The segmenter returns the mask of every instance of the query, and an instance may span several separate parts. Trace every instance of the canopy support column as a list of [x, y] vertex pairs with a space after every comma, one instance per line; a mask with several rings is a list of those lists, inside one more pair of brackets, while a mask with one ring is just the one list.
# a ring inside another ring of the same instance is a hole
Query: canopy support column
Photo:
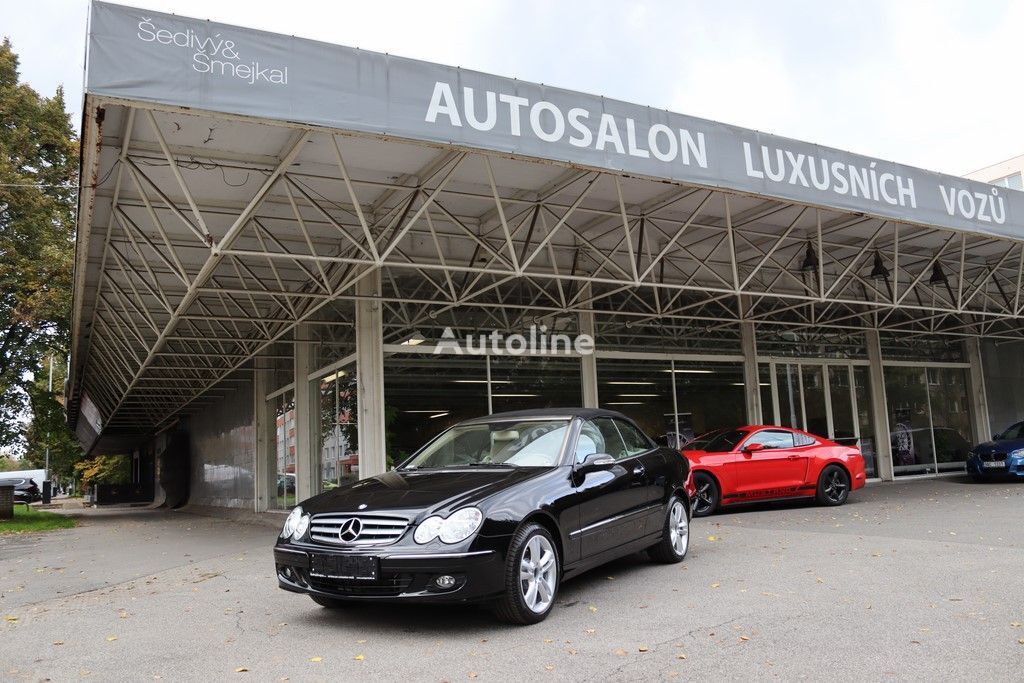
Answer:
[[[596, 359], [595, 352], [581, 356], [581, 384], [583, 407], [592, 408], [597, 408], [599, 404]], [[579, 313], [579, 335], [588, 335], [593, 340], [595, 335], [595, 321], [592, 309]], [[589, 283], [584, 285], [584, 289], [581, 293], [581, 298], [589, 300], [591, 295]], [[587, 304], [588, 308], [593, 304]]]
[[744, 321], [740, 323], [740, 338], [743, 357], [743, 372], [745, 391], [745, 404], [748, 424], [763, 424], [761, 398], [755, 332], [755, 326], [753, 322]]
[[308, 377], [315, 365], [313, 358], [313, 344], [309, 341], [311, 332], [310, 325], [300, 324], [295, 327], [294, 362], [296, 450], [296, 487], [297, 501], [303, 500], [320, 492], [321, 486], [319, 459], [319, 393], [314, 383], [309, 381]]
[[964, 340], [965, 354], [970, 365], [968, 375], [968, 393], [971, 404], [971, 417], [975, 444], [987, 441], [992, 437], [994, 429], [991, 423], [988, 407], [981, 352], [980, 337], [971, 337]]
[[363, 478], [382, 474], [387, 470], [384, 409], [383, 362], [383, 327], [381, 305], [379, 299], [381, 288], [380, 272], [378, 268], [374, 273], [360, 279], [356, 284], [357, 299], [355, 305], [358, 396], [358, 430], [359, 476]]
[[865, 339], [869, 364], [870, 394], [870, 408], [874, 430], [874, 446], [876, 462], [876, 475], [884, 480], [890, 481], [894, 479], [894, 475], [890, 437], [890, 431], [880, 337], [877, 329], [865, 330]]

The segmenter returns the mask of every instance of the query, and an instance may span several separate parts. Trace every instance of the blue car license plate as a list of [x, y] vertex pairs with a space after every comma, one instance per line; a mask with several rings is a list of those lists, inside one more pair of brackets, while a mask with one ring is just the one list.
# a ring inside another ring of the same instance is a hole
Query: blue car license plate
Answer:
[[311, 555], [310, 571], [311, 575], [324, 578], [358, 580], [377, 580], [379, 573], [379, 563], [377, 557], [367, 556]]
[[997, 461], [987, 461], [983, 463], [984, 467], [988, 469], [1005, 469], [1005, 463]]

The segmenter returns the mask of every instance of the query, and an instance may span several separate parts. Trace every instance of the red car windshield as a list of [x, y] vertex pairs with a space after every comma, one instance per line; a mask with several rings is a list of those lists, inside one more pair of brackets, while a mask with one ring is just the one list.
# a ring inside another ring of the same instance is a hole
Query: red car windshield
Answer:
[[738, 444], [747, 436], [747, 430], [737, 429], [725, 430], [716, 434], [699, 449], [705, 452], [729, 452], [735, 449]]

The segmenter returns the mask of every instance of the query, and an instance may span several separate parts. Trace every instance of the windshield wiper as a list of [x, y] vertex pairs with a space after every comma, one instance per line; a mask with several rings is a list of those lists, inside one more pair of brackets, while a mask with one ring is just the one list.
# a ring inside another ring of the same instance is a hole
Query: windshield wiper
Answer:
[[516, 468], [520, 468], [521, 466], [513, 463], [503, 462], [498, 463], [490, 462], [492, 463], [484, 462], [470, 462], [472, 463], [467, 463], [463, 466], [474, 467], [497, 467]]

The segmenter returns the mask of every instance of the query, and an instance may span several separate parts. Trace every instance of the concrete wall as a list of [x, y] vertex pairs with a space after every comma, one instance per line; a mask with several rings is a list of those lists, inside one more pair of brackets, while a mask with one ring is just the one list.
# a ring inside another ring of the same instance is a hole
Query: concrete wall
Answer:
[[990, 433], [983, 436], [990, 438], [993, 433], [1000, 432], [1017, 421], [1024, 420], [1024, 344], [1016, 343], [1005, 343], [997, 346], [994, 342], [983, 342], [981, 346], [982, 360], [991, 426]]
[[254, 483], [253, 472], [255, 444], [253, 387], [251, 382], [226, 384], [232, 391], [222, 399], [186, 419], [183, 428], [188, 434], [191, 468], [189, 504], [252, 509], [254, 504]]

